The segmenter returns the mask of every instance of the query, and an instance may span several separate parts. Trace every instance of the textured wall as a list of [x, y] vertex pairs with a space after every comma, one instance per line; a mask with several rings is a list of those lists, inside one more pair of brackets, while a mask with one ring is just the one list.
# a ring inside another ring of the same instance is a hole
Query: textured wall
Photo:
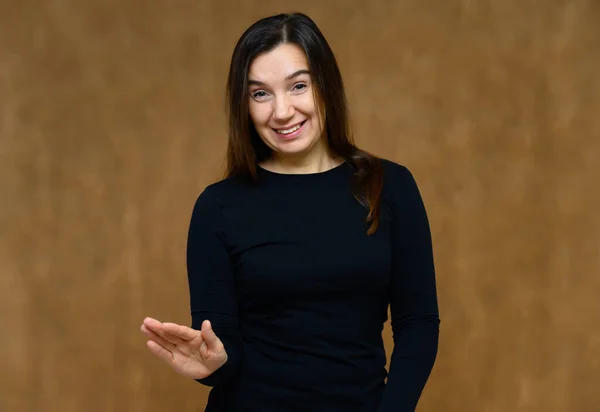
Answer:
[[44, 0], [6, 0], [0, 3], [0, 318], [3, 329], [0, 411], [198, 411], [205, 404], [207, 389], [175, 374], [148, 353], [138, 327], [144, 316], [189, 323], [184, 254], [188, 218], [197, 193], [220, 174], [226, 141], [222, 94], [230, 53], [240, 33], [259, 16], [300, 8], [318, 22], [336, 52], [346, 80], [358, 143], [366, 149], [409, 166], [418, 180], [429, 211], [434, 237], [442, 318], [440, 355], [418, 410], [455, 412], [560, 411], [600, 411], [600, 331], [597, 327], [600, 287], [600, 116], [600, 3], [594, 0], [504, 0], [290, 1]]

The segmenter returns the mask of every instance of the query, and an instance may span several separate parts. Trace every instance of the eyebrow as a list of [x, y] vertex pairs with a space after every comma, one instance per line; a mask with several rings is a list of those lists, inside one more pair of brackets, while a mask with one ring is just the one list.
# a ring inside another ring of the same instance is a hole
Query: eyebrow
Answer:
[[[298, 70], [287, 76], [286, 76], [285, 80], [288, 81], [303, 74], [309, 74], [310, 76], [310, 71], [306, 69], [300, 69], [302, 70]], [[257, 80], [249, 79], [248, 80], [248, 85], [251, 86], [249, 85], [265, 86], [265, 83], [262, 82]]]

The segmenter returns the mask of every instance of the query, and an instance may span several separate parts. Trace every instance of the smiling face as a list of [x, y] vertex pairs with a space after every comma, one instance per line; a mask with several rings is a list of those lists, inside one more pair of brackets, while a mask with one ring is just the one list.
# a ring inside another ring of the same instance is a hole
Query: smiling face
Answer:
[[266, 145], [272, 149], [274, 158], [289, 157], [311, 157], [326, 153], [326, 144], [322, 136], [322, 129], [316, 102], [316, 94], [314, 90], [307, 60], [303, 50], [294, 44], [286, 43], [256, 57], [250, 66], [248, 79], [249, 91], [249, 111], [252, 122], [259, 136]]

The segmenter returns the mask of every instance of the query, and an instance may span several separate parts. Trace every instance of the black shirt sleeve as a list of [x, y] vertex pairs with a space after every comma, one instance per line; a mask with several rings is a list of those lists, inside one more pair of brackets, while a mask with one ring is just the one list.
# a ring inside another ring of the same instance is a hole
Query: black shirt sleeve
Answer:
[[393, 172], [389, 178], [393, 218], [393, 247], [392, 286], [390, 302], [391, 318], [394, 346], [387, 383], [380, 403], [379, 412], [410, 412], [414, 411], [437, 356], [439, 329], [439, 317], [432, 247], [431, 233], [425, 208], [415, 180], [407, 168], [400, 165], [394, 165]]
[[229, 381], [236, 375], [241, 359], [241, 337], [239, 325], [238, 306], [235, 292], [234, 273], [228, 252], [225, 246], [225, 224], [217, 199], [211, 192], [209, 186], [197, 199], [193, 209], [188, 233], [186, 258], [190, 296], [190, 301], [192, 321], [192, 328], [200, 330], [203, 321], [207, 319], [211, 322], [214, 331], [223, 343], [228, 356], [227, 362], [211, 375], [203, 379], [195, 379], [206, 386], [219, 386]]

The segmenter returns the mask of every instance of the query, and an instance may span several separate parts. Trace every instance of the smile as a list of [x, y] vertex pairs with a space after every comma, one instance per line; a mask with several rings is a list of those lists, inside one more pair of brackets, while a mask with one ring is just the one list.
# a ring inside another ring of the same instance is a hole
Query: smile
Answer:
[[302, 129], [302, 126], [305, 124], [306, 120], [294, 126], [290, 127], [286, 129], [273, 129], [281, 139], [291, 139], [297, 137], [300, 133]]
[[298, 130], [305, 122], [305, 121], [302, 122], [290, 128], [286, 129], [272, 129], [274, 130], [278, 133], [283, 135], [287, 135], [292, 133]]

